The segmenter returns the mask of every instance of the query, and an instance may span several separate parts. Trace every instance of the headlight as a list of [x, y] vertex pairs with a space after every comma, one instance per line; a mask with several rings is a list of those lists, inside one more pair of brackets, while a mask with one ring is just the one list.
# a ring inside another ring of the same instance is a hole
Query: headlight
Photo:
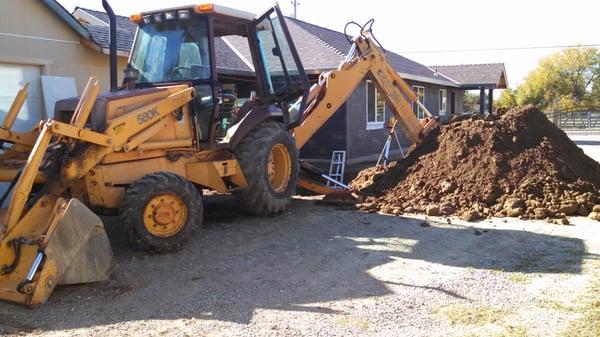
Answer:
[[168, 20], [172, 20], [176, 18], [175, 12], [166, 12], [165, 15], [165, 19]]
[[178, 14], [179, 19], [184, 20], [188, 20], [190, 17], [190, 11], [188, 10], [180, 10], [179, 9]]

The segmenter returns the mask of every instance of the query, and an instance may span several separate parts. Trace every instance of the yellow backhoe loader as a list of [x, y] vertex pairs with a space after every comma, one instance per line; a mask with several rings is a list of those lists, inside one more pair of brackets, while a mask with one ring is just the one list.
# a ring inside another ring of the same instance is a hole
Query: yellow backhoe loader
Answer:
[[[298, 151], [347, 99], [366, 76], [375, 83], [407, 136], [417, 145], [436, 123], [434, 118], [417, 120], [410, 105], [418, 98], [387, 62], [384, 53], [365, 26], [352, 42], [351, 52], [338, 69], [323, 73], [316, 84], [310, 85], [279, 8], [275, 6], [259, 16], [211, 4], [175, 8], [138, 14], [131, 17], [139, 26], [122, 87], [118, 88], [116, 82], [115, 16], [109, 5], [103, 1], [110, 18], [111, 42], [111, 92], [100, 95], [98, 81], [92, 76], [80, 98], [57, 101], [54, 118], [40, 122], [39, 127], [23, 134], [9, 130], [26, 96], [26, 88], [17, 96], [0, 129], [0, 141], [9, 145], [0, 156], [0, 180], [12, 183], [1, 201], [9, 201], [0, 221], [0, 299], [35, 306], [45, 303], [57, 285], [107, 280], [113, 265], [112, 250], [102, 222], [94, 211], [101, 209], [118, 209], [128, 239], [141, 250], [152, 252], [169, 252], [181, 246], [203, 221], [202, 188], [235, 194], [242, 208], [251, 214], [264, 215], [279, 213], [287, 206], [298, 185], [325, 195], [332, 190], [305, 178], [298, 181], [299, 167]], [[224, 86], [236, 81], [219, 75], [215, 57], [215, 37], [238, 36], [247, 40], [256, 74], [255, 94], [238, 109], [224, 109]]]

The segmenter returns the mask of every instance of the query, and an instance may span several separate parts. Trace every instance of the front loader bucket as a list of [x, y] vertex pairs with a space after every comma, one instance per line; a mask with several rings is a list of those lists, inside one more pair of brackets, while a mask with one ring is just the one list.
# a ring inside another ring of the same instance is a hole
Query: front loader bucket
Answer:
[[[16, 256], [16, 267], [11, 272], [0, 275], [0, 299], [24, 304], [30, 306], [37, 306], [45, 303], [57, 285], [94, 282], [107, 280], [113, 267], [113, 256], [111, 247], [101, 219], [77, 199], [64, 200], [58, 199], [58, 206], [51, 208], [55, 211], [46, 218], [48, 222], [46, 233], [36, 238], [35, 235], [29, 238], [26, 231], [17, 237], [18, 243], [12, 240], [13, 245], [20, 245], [19, 253], [10, 254]], [[40, 222], [38, 210], [50, 207], [42, 204], [46, 201], [40, 200], [30, 211], [22, 218], [18, 227], [23, 228], [31, 228], [32, 224], [26, 222]]]
[[59, 277], [59, 284], [73, 284], [94, 282], [107, 280], [113, 265], [113, 252], [102, 222], [100, 218], [77, 199], [71, 199], [56, 228], [50, 239], [45, 252], [47, 258], [52, 260], [56, 266]]

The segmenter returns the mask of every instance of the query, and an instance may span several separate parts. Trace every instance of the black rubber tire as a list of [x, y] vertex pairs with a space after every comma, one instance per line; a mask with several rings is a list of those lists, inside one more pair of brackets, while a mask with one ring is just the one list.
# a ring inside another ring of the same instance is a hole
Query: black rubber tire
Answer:
[[[250, 214], [263, 216], [281, 213], [290, 202], [291, 196], [295, 194], [298, 177], [298, 151], [295, 146], [295, 142], [291, 135], [282, 124], [275, 121], [268, 120], [261, 123], [240, 141], [234, 150], [236, 157], [239, 162], [248, 184], [247, 188], [237, 190], [233, 193], [240, 203], [243, 210]], [[286, 190], [277, 193], [271, 186], [268, 175], [268, 160], [272, 147], [279, 143], [284, 145], [290, 155], [291, 165], [291, 174]]]
[[[203, 208], [202, 197], [194, 185], [182, 177], [168, 172], [157, 172], [142, 177], [129, 186], [124, 196], [120, 210], [120, 217], [129, 241], [140, 250], [150, 253], [166, 253], [178, 250], [192, 235], [202, 223], [203, 215]], [[159, 237], [152, 234], [147, 230], [143, 219], [145, 206], [152, 197], [164, 193], [171, 193], [177, 195], [187, 207], [187, 220], [181, 229], [174, 235], [167, 237]]]

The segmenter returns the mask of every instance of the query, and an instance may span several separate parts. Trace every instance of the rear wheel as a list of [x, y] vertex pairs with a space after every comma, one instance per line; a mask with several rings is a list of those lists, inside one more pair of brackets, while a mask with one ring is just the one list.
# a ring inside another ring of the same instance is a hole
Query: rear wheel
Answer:
[[292, 137], [282, 124], [274, 121], [265, 121], [260, 124], [243, 139], [234, 150], [248, 184], [248, 187], [234, 192], [244, 210], [249, 213], [257, 215], [269, 215], [282, 212], [289, 203], [290, 198], [294, 194], [298, 177], [298, 152]]
[[130, 241], [139, 249], [148, 252], [165, 253], [179, 249], [183, 243], [189, 239], [194, 231], [202, 223], [203, 209], [201, 195], [192, 183], [177, 175], [165, 172], [159, 172], [144, 176], [133, 183], [128, 189], [124, 197], [121, 208], [121, 219]]

